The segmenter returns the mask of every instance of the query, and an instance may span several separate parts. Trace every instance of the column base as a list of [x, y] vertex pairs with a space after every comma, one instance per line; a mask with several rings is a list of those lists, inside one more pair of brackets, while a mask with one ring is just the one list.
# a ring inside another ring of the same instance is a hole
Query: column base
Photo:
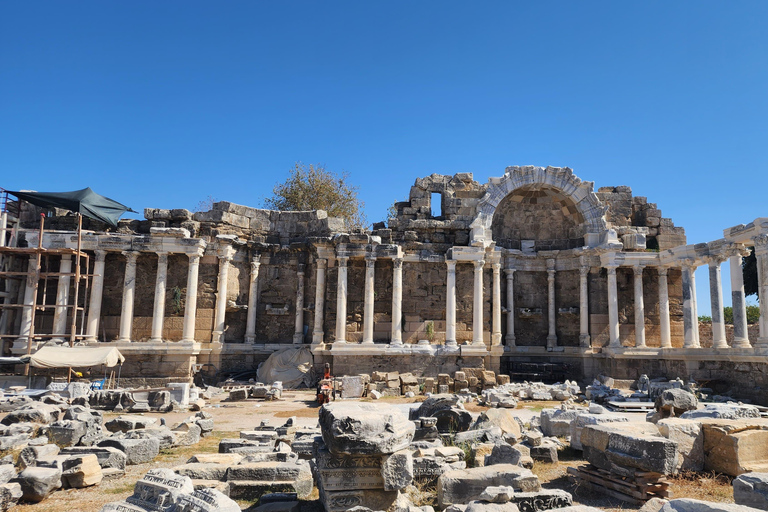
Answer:
[[119, 339], [115, 340], [116, 342], [123, 343], [128, 343], [132, 342], [132, 340], [128, 338], [117, 338]]
[[391, 346], [401, 346], [403, 345], [403, 341], [401, 340], [393, 340], [388, 344]]
[[752, 346], [748, 338], [741, 338], [739, 339], [734, 339], [732, 346], [734, 348], [752, 348]]
[[713, 348], [718, 349], [725, 349], [729, 348], [729, 346], [726, 340], [719, 340], [713, 342]]
[[473, 346], [485, 346], [485, 342], [481, 340], [475, 340], [470, 344]]
[[492, 345], [500, 345], [502, 337], [501, 333], [493, 333], [491, 337], [491, 341]]
[[701, 348], [700, 344], [697, 342], [689, 342], [688, 344], [684, 343], [683, 348], [687, 349], [700, 348]]
[[547, 338], [547, 346], [548, 350], [554, 350], [557, 346], [557, 336], [555, 335], [549, 335]]
[[458, 344], [456, 340], [446, 340], [445, 342], [445, 346], [449, 346], [453, 347], [458, 346]]
[[244, 340], [246, 344], [254, 344], [255, 342], [255, 335], [246, 335]]
[[366, 345], [373, 345], [374, 343], [374, 341], [372, 340], [363, 340], [361, 343], [361, 344]]
[[581, 347], [586, 348], [590, 347], [591, 345], [591, 338], [589, 334], [581, 334], [579, 337], [579, 342]]
[[148, 341], [148, 342], [153, 343], [159, 343], [163, 342], [163, 339], [161, 338], [150, 338]]
[[296, 344], [302, 344], [304, 339], [304, 337], [303, 333], [297, 333], [293, 335], [293, 343]]
[[758, 337], [756, 341], [752, 346], [756, 349], [768, 349], [768, 337]]
[[223, 337], [224, 333], [220, 331], [213, 331], [212, 335], [211, 342], [215, 343], [219, 343], [223, 341]]
[[324, 333], [320, 332], [314, 332], [312, 335], [312, 343], [314, 344], [323, 343], [324, 341]]

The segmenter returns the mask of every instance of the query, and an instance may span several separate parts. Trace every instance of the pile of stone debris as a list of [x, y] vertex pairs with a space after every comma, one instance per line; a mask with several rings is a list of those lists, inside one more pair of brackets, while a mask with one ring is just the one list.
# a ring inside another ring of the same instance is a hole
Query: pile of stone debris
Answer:
[[228, 386], [229, 396], [229, 401], [242, 401], [251, 398], [266, 400], [279, 400], [282, 396], [283, 389], [282, 382], [277, 381], [270, 385], [258, 382], [249, 383], [246, 385]]
[[19, 501], [40, 502], [59, 488], [79, 488], [97, 485], [104, 479], [121, 477], [124, 473], [126, 465], [146, 463], [153, 460], [163, 448], [196, 444], [201, 436], [213, 431], [213, 421], [207, 413], [199, 412], [170, 429], [162, 419], [160, 425], [156, 427], [157, 420], [139, 415], [123, 415], [105, 423], [102, 412], [89, 406], [89, 396], [75, 397], [73, 406], [62, 396], [49, 391], [36, 401], [27, 396], [7, 397], [1, 402], [3, 411], [8, 412], [0, 423], [0, 452], [19, 451], [16, 461], [11, 453], [0, 460], [0, 510], [6, 510]]

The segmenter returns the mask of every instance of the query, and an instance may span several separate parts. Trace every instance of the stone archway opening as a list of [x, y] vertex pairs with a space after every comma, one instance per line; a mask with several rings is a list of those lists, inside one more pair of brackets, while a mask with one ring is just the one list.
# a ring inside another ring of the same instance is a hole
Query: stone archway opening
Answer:
[[536, 184], [522, 187], [511, 192], [496, 206], [491, 225], [491, 235], [497, 246], [509, 249], [528, 250], [566, 250], [584, 246], [585, 224], [583, 215], [572, 199], [557, 188], [545, 185]]

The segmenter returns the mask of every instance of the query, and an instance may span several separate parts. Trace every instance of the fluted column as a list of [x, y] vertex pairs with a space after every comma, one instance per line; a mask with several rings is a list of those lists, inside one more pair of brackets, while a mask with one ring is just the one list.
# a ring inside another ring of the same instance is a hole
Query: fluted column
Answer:
[[474, 261], [474, 279], [473, 312], [473, 345], [484, 345], [483, 336], [483, 269], [485, 262], [484, 260]]
[[198, 283], [199, 265], [202, 254], [194, 253], [188, 255], [189, 261], [187, 281], [187, 287], [183, 325], [182, 342], [195, 342], [195, 328], [197, 299]]
[[456, 260], [446, 260], [447, 270], [446, 312], [446, 346], [457, 346], [456, 333]]
[[392, 318], [391, 324], [392, 328], [391, 337], [391, 345], [402, 345], [402, 293], [403, 289], [402, 278], [402, 272], [403, 258], [393, 258], [393, 283], [392, 306]]
[[158, 252], [158, 263], [156, 279], [151, 337], [150, 342], [162, 342], [165, 310], [167, 276], [168, 252]]
[[37, 271], [37, 260], [35, 255], [30, 255], [28, 261], [28, 273], [25, 285], [24, 294], [24, 299], [21, 317], [20, 331], [20, 341], [28, 342], [32, 331], [33, 311], [37, 282], [39, 278]]
[[721, 264], [725, 259], [716, 255], [708, 259], [711, 310], [713, 341], [713, 348], [728, 348], [725, 332], [725, 328], [723, 306], [723, 296], [721, 276]]
[[346, 328], [347, 306], [347, 270], [348, 257], [338, 257], [337, 302], [336, 335], [335, 343], [346, 343]]
[[579, 308], [580, 320], [580, 334], [579, 339], [581, 347], [589, 347], [591, 343], [591, 340], [589, 332], [589, 307], [588, 284], [588, 275], [590, 270], [589, 266], [582, 265], [579, 270], [580, 274], [580, 304]]
[[139, 252], [135, 251], [123, 251], [122, 254], [126, 256], [126, 263], [124, 284], [118, 342], [131, 342], [135, 292], [136, 265]]
[[730, 257], [730, 275], [732, 295], [732, 303], [734, 330], [734, 337], [732, 345], [735, 348], [752, 348], [748, 336], [748, 328], [742, 266], [742, 254], [738, 253]]
[[755, 251], [758, 273], [758, 285], [760, 301], [759, 300], [760, 319], [759, 323], [760, 333], [758, 338], [754, 344], [755, 349], [768, 349], [768, 235], [760, 235], [754, 239], [755, 247]]
[[317, 264], [315, 304], [313, 332], [312, 339], [313, 344], [323, 343], [324, 339], [324, 331], [323, 327], [324, 317], [324, 306], [326, 282], [326, 275], [327, 259], [320, 258], [316, 260]]
[[[56, 305], [53, 322], [53, 330], [54, 340], [63, 342], [63, 338], [66, 333], [68, 310], [67, 306], [68, 304], [71, 276], [67, 275], [61, 275], [58, 277], [56, 301]], [[59, 274], [68, 274], [72, 272], [72, 255], [66, 254], [61, 256]]]
[[106, 251], [102, 250], [96, 250], [91, 287], [87, 320], [86, 327], [86, 340], [94, 341], [98, 339], [98, 333], [103, 293], [105, 264]]
[[514, 289], [514, 277], [515, 269], [505, 269], [507, 281], [507, 302], [506, 306], [507, 312], [507, 332], [505, 338], [505, 342], [506, 346], [512, 347], [516, 346], [515, 327]]
[[643, 291], [643, 265], [633, 265], [634, 279], [634, 310], [635, 332], [635, 347], [646, 347], [645, 336], [645, 315]]
[[374, 310], [374, 292], [375, 268], [376, 256], [367, 256], [365, 260], [366, 266], [364, 294], [363, 338], [362, 343], [369, 344], [373, 344]]
[[665, 267], [658, 267], [659, 310], [660, 320], [660, 348], [672, 348], [671, 339], [670, 312], [669, 305], [668, 280], [668, 269]]
[[249, 294], [246, 325], [245, 343], [255, 343], [256, 333], [256, 319], [258, 311], [258, 279], [260, 267], [260, 255], [256, 254], [251, 260], [250, 264], [249, 287]]
[[609, 346], [615, 348], [621, 347], [618, 312], [618, 298], [617, 287], [616, 266], [607, 266], [608, 309], [609, 313]]
[[695, 292], [693, 285], [692, 278], [695, 269], [689, 261], [682, 264], [682, 284], [683, 306], [684, 336], [684, 348], [695, 348], [699, 347], [694, 330], [698, 320], [695, 315], [695, 309], [693, 295]]
[[547, 350], [551, 351], [555, 349], [557, 345], [556, 324], [556, 312], [555, 289], [555, 276], [556, 272], [554, 268], [554, 261], [548, 261], [548, 265], [549, 267], [547, 271], [548, 277], [548, 325]]
[[492, 306], [492, 334], [491, 339], [492, 345], [501, 345], [501, 301], [500, 278], [500, 271], [501, 265], [498, 263], [492, 263], [493, 277], [492, 291], [493, 293]]
[[294, 345], [303, 343], [304, 339], [304, 291], [305, 285], [304, 281], [305, 273], [304, 271], [305, 267], [303, 264], [298, 264], [297, 281], [295, 321], [295, 326], [293, 340]]
[[216, 298], [214, 329], [212, 333], [212, 342], [221, 344], [224, 340], [224, 333], [226, 329], [226, 321], [225, 323], [227, 300], [228, 274], [234, 251], [231, 246], [225, 246], [220, 249], [218, 254], [219, 262], [219, 267]]
[[693, 332], [695, 339], [695, 346], [700, 348], [700, 339], [698, 307], [698, 298], [696, 286], [696, 274], [695, 274], [697, 267], [693, 266], [691, 274], [691, 285], [692, 293], [691, 300], [692, 298], [693, 316], [694, 321], [693, 324]]

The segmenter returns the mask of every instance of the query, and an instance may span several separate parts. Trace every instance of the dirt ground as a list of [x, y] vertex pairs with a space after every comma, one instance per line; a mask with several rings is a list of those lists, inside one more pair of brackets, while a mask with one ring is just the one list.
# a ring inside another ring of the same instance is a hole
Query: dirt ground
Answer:
[[[313, 426], [317, 424], [318, 407], [314, 400], [314, 391], [286, 391], [282, 400], [269, 402], [254, 400], [230, 403], [223, 400], [227, 395], [211, 400], [203, 409], [214, 417], [215, 431], [195, 446], [165, 450], [151, 463], [127, 467], [126, 473], [122, 478], [104, 482], [93, 488], [60, 490], [41, 503], [19, 505], [12, 510], [19, 512], [98, 512], [105, 503], [123, 499], [132, 494], [134, 483], [151, 468], [170, 468], [185, 463], [195, 453], [217, 453], [220, 438], [239, 437], [239, 431], [249, 429], [265, 421], [271, 425], [280, 426], [289, 417], [295, 416], [300, 426]], [[638, 506], [580, 489], [567, 475], [567, 468], [585, 464], [580, 452], [567, 449], [560, 452], [558, 464], [535, 463], [533, 470], [539, 477], [543, 488], [563, 489], [573, 494], [574, 504], [590, 505], [612, 511], [637, 510]], [[682, 475], [672, 478], [673, 497], [685, 497], [733, 503], [733, 497], [730, 478], [720, 475], [699, 473]], [[543, 408], [557, 406], [556, 402], [530, 402], [520, 402], [515, 412], [525, 424]], [[394, 405], [404, 411], [424, 397], [409, 398], [387, 398], [380, 401]], [[171, 427], [193, 413], [146, 413], [152, 417], [164, 417]], [[422, 489], [417, 494], [422, 502], [417, 504], [432, 504], [435, 498], [434, 489]], [[626, 413], [631, 421], [644, 421], [644, 414]], [[485, 407], [474, 404], [465, 404], [471, 412], [481, 412]], [[105, 413], [105, 421], [119, 414]], [[252, 503], [240, 502], [242, 509], [248, 508]]]

